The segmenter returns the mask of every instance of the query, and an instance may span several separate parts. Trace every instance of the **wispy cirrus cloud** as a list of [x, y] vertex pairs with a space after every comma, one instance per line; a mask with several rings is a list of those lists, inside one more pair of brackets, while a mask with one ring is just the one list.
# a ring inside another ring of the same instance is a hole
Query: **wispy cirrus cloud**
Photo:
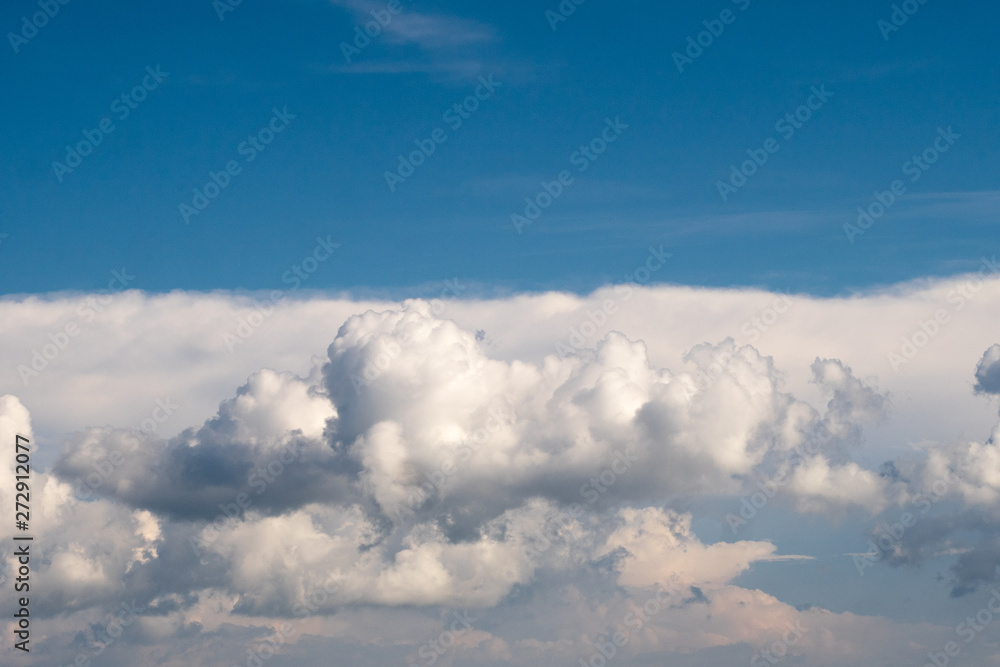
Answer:
[[[343, 73], [370, 74], [393, 74], [418, 72], [461, 79], [477, 75], [484, 71], [482, 47], [500, 41], [499, 36], [492, 27], [480, 22], [455, 16], [422, 12], [411, 8], [408, 3], [401, 3], [402, 9], [397, 13], [391, 13], [384, 2], [380, 3], [369, 0], [330, 0], [334, 5], [348, 10], [360, 27], [373, 21], [380, 27], [363, 36], [382, 45], [382, 49], [370, 59], [350, 58], [346, 64], [336, 64], [330, 69]], [[343, 44], [358, 47], [348, 39]]]
[[[497, 41], [498, 37], [492, 28], [480, 22], [449, 15], [423, 13], [412, 9], [404, 3], [401, 13], [391, 15], [391, 19], [381, 26], [383, 38], [386, 42], [397, 44], [412, 44], [426, 50], [437, 50], [472, 44], [478, 44]], [[371, 21], [374, 17], [372, 13], [384, 13], [388, 11], [384, 2], [380, 3], [369, 0], [331, 0], [332, 4], [348, 9], [359, 23]]]

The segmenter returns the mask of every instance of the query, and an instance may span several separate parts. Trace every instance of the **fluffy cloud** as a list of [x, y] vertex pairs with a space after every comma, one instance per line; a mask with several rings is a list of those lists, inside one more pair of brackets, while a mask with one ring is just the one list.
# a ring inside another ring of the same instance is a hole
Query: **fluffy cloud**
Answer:
[[603, 546], [607, 552], [620, 552], [623, 558], [620, 581], [623, 585], [639, 588], [649, 588], [660, 582], [676, 580], [686, 585], [719, 587], [727, 583], [750, 567], [753, 562], [770, 559], [775, 551], [774, 545], [766, 542], [742, 542], [705, 545], [691, 532], [691, 516], [652, 508], [634, 509], [628, 508], [620, 512], [621, 525], [609, 535]]
[[[120, 425], [78, 428], [35, 472], [37, 539], [46, 549], [36, 568], [39, 585], [35, 610], [59, 640], [47, 663], [97, 649], [82, 628], [98, 628], [123, 601], [146, 611], [118, 644], [150, 664], [210, 664], [246, 660], [246, 653], [291, 622], [295, 632], [279, 642], [279, 652], [303, 661], [335, 649], [361, 665], [420, 659], [420, 649], [450, 625], [450, 609], [467, 609], [480, 620], [459, 636], [441, 664], [521, 664], [587, 658], [615, 627], [630, 631], [621, 655], [638, 664], [667, 656], [683, 665], [747, 659], [799, 622], [812, 629], [790, 654], [829, 665], [886, 658], [875, 635], [881, 631], [912, 645], [942, 630], [791, 606], [737, 582], [755, 568], [792, 557], [766, 538], [711, 543], [699, 513], [701, 499], [745, 493], [761, 477], [785, 473], [779, 502], [800, 512], [874, 514], [912, 502], [935, 475], [957, 471], [944, 497], [971, 509], [950, 523], [932, 516], [908, 533], [889, 561], [918, 563], [929, 554], [955, 548], [955, 529], [979, 531], [983, 539], [956, 562], [956, 587], [990, 582], [997, 562], [992, 517], [1000, 497], [995, 434], [984, 443], [926, 444], [912, 459], [896, 458], [893, 476], [873, 470], [871, 436], [901, 404], [909, 410], [915, 394], [877, 373], [863, 351], [858, 362], [825, 343], [778, 358], [724, 334], [683, 347], [633, 321], [636, 309], [654, 312], [663, 294], [638, 290], [614, 326], [573, 355], [557, 354], [558, 328], [536, 343], [537, 329], [518, 323], [518, 340], [483, 303], [448, 303], [445, 317], [421, 300], [389, 306], [313, 302], [287, 303], [234, 355], [217, 356], [233, 313], [250, 306], [208, 294], [216, 344], [202, 331], [192, 333], [184, 355], [216, 365], [191, 378], [194, 387], [214, 371], [231, 378], [240, 354], [257, 364], [256, 340], [278, 353], [253, 375], [199, 421], [170, 401], [201, 406], [214, 390], [174, 391], [174, 373], [156, 376], [162, 402], [135, 408]], [[499, 304], [529, 319], [561, 318], [570, 323], [586, 305], [563, 295], [543, 295]], [[139, 338], [118, 310], [109, 349], [166, 345], [167, 333], [147, 324]], [[32, 433], [28, 412], [18, 398], [0, 398], [0, 437]], [[119, 302], [167, 327], [163, 301], [125, 293]], [[137, 429], [145, 416], [157, 423], [167, 409], [198, 427]], [[664, 586], [677, 590], [636, 628], [638, 609]], [[311, 341], [294, 360], [294, 319], [309, 326]], [[724, 310], [751, 297], [722, 293], [713, 296]], [[32, 312], [49, 309], [49, 324], [60, 321], [54, 305], [31, 303]], [[183, 295], [170, 295], [173, 310], [188, 306]], [[107, 387], [117, 387], [117, 369], [111, 361]], [[66, 355], [66, 366], [75, 374], [80, 357]], [[679, 312], [691, 295], [674, 291]], [[799, 298], [799, 313], [820, 307]], [[989, 370], [977, 375], [980, 387], [989, 387]], [[39, 382], [63, 376], [55, 366]], [[864, 310], [868, 303], [829, 305]], [[9, 474], [0, 486], [7, 503]]]
[[86, 430], [65, 443], [62, 455], [53, 466], [54, 472], [77, 489], [77, 496], [86, 499], [96, 494], [118, 499], [129, 505], [178, 518], [214, 518], [244, 490], [260, 497], [257, 510], [276, 512], [313, 500], [345, 498], [349, 495], [350, 475], [323, 437], [326, 420], [337, 414], [331, 404], [306, 380], [287, 374], [264, 370], [254, 374], [233, 398], [222, 403], [217, 416], [198, 429], [188, 429], [169, 441], [140, 437], [136, 432], [109, 428]]
[[[644, 344], [612, 332], [590, 356], [548, 357], [540, 364], [491, 360], [475, 334], [431, 314], [428, 304], [410, 301], [400, 309], [349, 317], [328, 349], [328, 360], [305, 377], [265, 370], [256, 373], [201, 427], [165, 440], [115, 428], [92, 428], [67, 441], [50, 475], [39, 476], [47, 499], [60, 498], [42, 517], [41, 527], [60, 533], [60, 544], [42, 571], [63, 609], [106, 604], [109, 592], [138, 594], [144, 604], [160, 604], [164, 593], [185, 599], [211, 589], [237, 596], [233, 614], [292, 618], [317, 589], [330, 593], [316, 611], [329, 614], [348, 604], [491, 607], [540, 576], [610, 560], [621, 585], [643, 589], [670, 575], [692, 585], [719, 587], [776, 551], [767, 541], [706, 546], [690, 531], [690, 516], [669, 510], [623, 508], [598, 521], [596, 503], [647, 504], [659, 499], [723, 488], [727, 479], [748, 473], [773, 450], [788, 450], [822, 421], [808, 407], [778, 390], [774, 364], [749, 347], [699, 346], [687, 356], [699, 371], [677, 375], [652, 367]], [[822, 381], [835, 387], [824, 421], [844, 425], [873, 398], [844, 367], [825, 365]], [[27, 419], [22, 406], [11, 398], [5, 408], [8, 421]], [[155, 596], [149, 585], [156, 574], [174, 573]], [[549, 527], [560, 513], [570, 516], [554, 534]], [[185, 535], [195, 557], [176, 546]], [[725, 368], [710, 372], [722, 356]]]
[[[217, 584], [245, 596], [237, 609], [250, 613], [290, 614], [309, 589], [333, 585], [338, 589], [329, 604], [496, 605], [516, 586], [530, 583], [536, 566], [524, 557], [552, 515], [571, 505], [582, 526], [598, 502], [643, 505], [680, 494], [739, 488], [727, 480], [750, 473], [773, 450], [787, 450], [823, 421], [840, 423], [850, 411], [839, 387], [852, 379], [841, 366], [834, 398], [824, 418], [779, 389], [774, 364], [749, 347], [700, 346], [689, 355], [700, 373], [675, 375], [652, 367], [644, 345], [612, 332], [589, 357], [548, 357], [540, 364], [491, 360], [475, 334], [434, 316], [425, 302], [409, 302], [400, 309], [349, 317], [328, 349], [328, 360], [305, 377], [265, 370], [257, 373], [201, 427], [164, 441], [110, 428], [90, 429], [68, 441], [53, 468], [62, 483], [112, 506], [178, 522], [175, 531], [189, 530], [193, 551], [227, 575]], [[721, 546], [710, 551], [715, 560], [733, 560], [730, 578], [775, 549], [763, 542], [738, 555]], [[631, 555], [626, 579], [641, 581], [634, 561], [646, 562], [652, 545], [616, 545]], [[588, 562], [606, 555], [581, 526], [583, 544], [569, 544]], [[697, 541], [689, 532], [663, 549], [687, 549]], [[724, 354], [726, 367], [709, 377], [709, 365]], [[614, 518], [628, 526], [635, 518], [622, 513]]]
[[[886, 468], [893, 473], [880, 480], [885, 487], [892, 482], [894, 499], [915, 516], [914, 525], [896, 529], [897, 535], [886, 535], [887, 529], [872, 532], [872, 540], [881, 539], [878, 556], [893, 565], [916, 565], [944, 554], [957, 556], [951, 568], [952, 596], [961, 596], [974, 592], [983, 585], [1000, 580], [1000, 423], [996, 423], [985, 441], [958, 440], [947, 443], [923, 443], [923, 452], [893, 461]], [[1000, 347], [994, 345], [985, 352], [977, 369], [977, 392], [988, 393], [984, 388], [989, 386], [994, 356], [1000, 352]]]
[[581, 500], [580, 483], [602, 471], [621, 451], [644, 464], [629, 471], [629, 483], [610, 488], [611, 497], [637, 500], [682, 491], [702, 491], [725, 484], [728, 476], [748, 472], [763, 456], [770, 444], [764, 435], [782, 431], [787, 407], [795, 401], [777, 391], [773, 367], [750, 348], [743, 350], [719, 379], [700, 389], [691, 374], [677, 376], [652, 368], [644, 345], [615, 332], [599, 344], [593, 358], [547, 358], [540, 364], [489, 360], [473, 334], [448, 321], [433, 319], [422, 304], [411, 304], [407, 309], [379, 314], [368, 313], [347, 322], [330, 348], [330, 361], [324, 369], [327, 391], [339, 410], [333, 436], [350, 450], [375, 498], [387, 514], [427, 489], [437, 511], [454, 507], [492, 517], [524, 497], [543, 496], [566, 501]]
[[[37, 549], [44, 548], [44, 558], [31, 561], [36, 582], [30, 589], [34, 612], [43, 616], [79, 609], [84, 609], [114, 601], [127, 590], [126, 580], [135, 569], [157, 557], [157, 546], [160, 536], [160, 519], [148, 512], [104, 501], [81, 503], [75, 496], [70, 485], [47, 473], [39, 473], [37, 469], [32, 472], [29, 492], [30, 504], [30, 531]], [[17, 434], [33, 440], [29, 415], [17, 398], [9, 395], [0, 397], [0, 440], [13, 443]], [[3, 482], [0, 486], [0, 505], [14, 508], [14, 458], [11, 454], [3, 462]], [[10, 577], [17, 571], [18, 563], [13, 552], [8, 552], [4, 559], [5, 576]], [[8, 543], [17, 533], [9, 523], [0, 532], [0, 538]]]

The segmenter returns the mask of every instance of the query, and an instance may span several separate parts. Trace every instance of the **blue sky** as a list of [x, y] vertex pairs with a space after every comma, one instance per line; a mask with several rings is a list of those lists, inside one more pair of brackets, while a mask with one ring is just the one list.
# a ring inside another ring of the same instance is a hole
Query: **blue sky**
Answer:
[[[891, 19], [891, 3], [783, 4], [708, 1], [675, 5], [586, 2], [553, 31], [542, 3], [401, 2], [402, 12], [348, 64], [340, 48], [363, 22], [365, 3], [243, 1], [222, 17], [209, 1], [130, 5], [70, 2], [15, 53], [8, 37], [0, 67], [10, 95], [0, 114], [6, 133], [0, 164], [3, 293], [102, 288], [111, 267], [128, 267], [142, 290], [279, 288], [284, 271], [327, 234], [342, 245], [339, 258], [310, 277], [308, 288], [401, 293], [453, 276], [493, 290], [588, 290], [622, 279], [652, 245], [664, 244], [675, 253], [670, 271], [655, 280], [709, 286], [747, 285], [824, 294], [973, 269], [990, 245], [998, 170], [997, 65], [992, 32], [998, 9], [980, 4], [928, 2], [885, 40], [876, 22]], [[902, 164], [931, 145], [940, 126], [962, 136], [870, 230], [850, 244], [842, 227], [901, 175]], [[574, 182], [520, 235], [510, 220], [563, 169], [574, 169]], [[179, 208], [234, 158], [244, 168], [209, 206], [186, 225]], [[780, 147], [740, 190], [723, 201], [716, 184], [773, 136]], [[391, 193], [383, 175], [438, 127], [448, 139]], [[570, 161], [575, 150], [599, 136], [606, 118], [620, 118], [629, 128], [581, 174]], [[109, 116], [115, 128], [72, 173], [54, 174], [53, 163]], [[268, 123], [275, 107], [297, 116], [250, 164], [237, 146]], [[726, 9], [733, 21], [680, 73], [672, 57]], [[808, 101], [812, 86], [825, 86], [833, 95], [787, 140], [774, 123]], [[149, 65], [170, 74], [123, 120], [111, 102], [141, 83]], [[453, 130], [441, 115], [474, 92], [482, 75], [502, 84]], [[18, 30], [34, 3], [6, 4], [0, 17], [5, 32]]]
[[[0, 8], [0, 76], [6, 85], [0, 170], [0, 442], [31, 437], [41, 545], [33, 618], [45, 624], [32, 665], [75, 664], [98, 649], [83, 629], [100, 627], [121, 601], [137, 600], [148, 612], [104, 657], [108, 667], [235, 665], [322, 589], [330, 592], [268, 665], [327, 665], [332, 654], [359, 666], [601, 664], [595, 648], [670, 576], [682, 581], [683, 596], [620, 645], [619, 666], [762, 664], [761, 652], [782, 645], [789, 665], [909, 667], [933, 660], [1000, 588], [1000, 341], [1000, 247], [996, 239], [1000, 138], [995, 6], [961, 1], [615, 3], [598, 0], [463, 2], [414, 0], [208, 0], [129, 4], [104, 0], [16, 0]], [[474, 610], [477, 626], [438, 661], [427, 657], [459, 611]], [[994, 627], [960, 649], [965, 664], [1000, 663]], [[813, 627], [801, 644], [780, 645], [789, 623]], [[10, 470], [0, 463], [0, 505], [8, 505]], [[566, 523], [588, 484], [600, 494]], [[256, 474], [284, 461], [262, 490]], [[0, 585], [16, 565], [0, 553]], [[252, 508], [225, 509], [252, 491]]]

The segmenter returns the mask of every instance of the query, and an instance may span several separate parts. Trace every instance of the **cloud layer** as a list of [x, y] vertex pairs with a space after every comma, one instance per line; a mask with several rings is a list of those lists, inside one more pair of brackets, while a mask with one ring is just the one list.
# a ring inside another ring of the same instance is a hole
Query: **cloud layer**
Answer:
[[[199, 426], [163, 426], [180, 417], [181, 394], [171, 393], [122, 425], [78, 427], [31, 482], [36, 490], [33, 527], [45, 556], [37, 561], [33, 610], [49, 627], [43, 661], [67, 661], [106, 650], [110, 665], [137, 651], [147, 665], [240, 663], [263, 645], [276, 654], [274, 664], [304, 664], [333, 650], [358, 664], [534, 664], [542, 660], [585, 661], [610, 639], [624, 665], [671, 656], [680, 665], [751, 659], [762, 647], [784, 642], [788, 654], [821, 666], [880, 659], [890, 665], [919, 658], [920, 650], [897, 649], [889, 656], [877, 638], [886, 633], [899, 647], [947, 640], [948, 630], [818, 609], [799, 609], [737, 582], [756, 566], [804, 557], [781, 551], [772, 539], [741, 537], [707, 542], [697, 530], [693, 499], [752, 497], [762, 480], [782, 480], [773, 503], [802, 514], [820, 514], [835, 522], [859, 514], [872, 520], [922, 502], [920, 494], [946, 475], [934, 512], [885, 551], [887, 564], [917, 564], [948, 548], [955, 550], [960, 531], [979, 536], [952, 568], [953, 594], [962, 595], [995, 581], [1000, 485], [996, 432], [984, 442], [925, 444], [907, 454], [883, 457], [869, 443], [899, 408], [900, 396], [880, 379], [893, 376], [888, 362], [879, 373], [861, 377], [852, 358], [836, 359], [834, 344], [814, 345], [815, 355], [789, 355], [781, 363], [744, 339], [767, 333], [755, 324], [678, 351], [672, 370], [654, 360], [665, 355], [664, 338], [630, 334], [629, 321], [650, 302], [663, 302], [664, 291], [634, 289], [635, 301], [583, 345], [574, 344], [592, 304], [560, 295], [521, 297], [507, 302], [407, 302], [398, 305], [300, 301], [256, 328], [243, 349], [211, 354], [233, 327], [220, 316], [213, 327], [219, 344], [194, 332], [189, 343], [166, 345], [167, 333], [154, 327], [118, 334], [122, 343], [152, 349], [161, 344], [168, 358], [179, 347], [193, 370], [205, 359], [230, 365], [259, 342], [280, 340], [289, 313], [312, 309], [317, 331], [327, 330], [325, 355], [314, 355], [310, 346], [291, 370], [257, 370]], [[167, 327], [166, 312], [254, 307], [221, 295], [150, 297], [124, 293], [110, 318], [117, 327], [146, 308], [145, 317]], [[571, 324], [541, 344], [505, 336], [499, 317], [486, 315], [490, 306], [520, 313], [524, 322], [548, 316]], [[0, 398], [0, 437], [37, 439], [25, 404], [12, 394]], [[800, 298], [794, 312], [806, 321], [773, 324], [817, 328], [820, 310], [866, 312], [866, 300], [820, 303]], [[96, 632], [123, 602], [143, 610], [114, 648]], [[69, 309], [58, 301], [0, 303], [10, 313], [49, 314], [40, 327], [54, 327]], [[733, 317], [756, 311], [765, 323], [775, 295], [711, 295], [718, 302], [748, 303]], [[977, 391], [991, 394], [997, 345], [989, 348], [976, 371]], [[32, 381], [63, 376], [81, 362], [73, 347]], [[946, 286], [916, 295], [867, 297], [871, 301], [921, 302]], [[678, 312], [690, 307], [683, 290], [674, 290]], [[10, 505], [9, 462], [0, 493]], [[12, 555], [5, 554], [5, 574], [13, 572]]]

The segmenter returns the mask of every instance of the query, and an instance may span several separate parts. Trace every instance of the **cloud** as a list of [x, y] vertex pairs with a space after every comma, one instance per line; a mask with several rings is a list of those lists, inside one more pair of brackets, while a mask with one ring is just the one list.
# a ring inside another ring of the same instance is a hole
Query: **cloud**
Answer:
[[888, 397], [880, 393], [873, 387], [854, 377], [850, 367], [835, 359], [816, 360], [811, 367], [815, 383], [833, 395], [827, 405], [826, 429], [832, 434], [843, 439], [857, 439], [860, 435], [859, 423], [878, 421], [886, 416], [889, 404]]
[[[510, 62], [490, 64], [489, 48], [501, 40], [492, 27], [476, 21], [444, 14], [423, 12], [404, 1], [397, 12], [390, 12], [385, 3], [372, 0], [331, 0], [334, 5], [347, 9], [354, 16], [355, 30], [339, 44], [346, 62], [337, 62], [330, 65], [329, 70], [343, 74], [395, 74], [419, 72], [453, 83], [463, 83], [488, 72], [501, 73], [525, 69]], [[360, 54], [373, 44], [378, 44], [375, 53]]]
[[[497, 361], [485, 354], [480, 337], [434, 315], [426, 302], [412, 301], [398, 309], [351, 316], [328, 349], [328, 361], [305, 377], [265, 370], [256, 373], [205, 424], [168, 439], [142, 439], [122, 429], [92, 428], [67, 441], [52, 469], [62, 484], [87, 499], [174, 523], [165, 530], [186, 536], [194, 551], [224, 577], [216, 585], [242, 594], [239, 613], [289, 615], [309, 589], [335, 585], [329, 609], [345, 604], [492, 606], [518, 586], [530, 583], [538, 568], [558, 568], [552, 552], [538, 563], [524, 557], [529, 547], [538, 552], [550, 516], [573, 504], [585, 509], [565, 545], [586, 564], [619, 549], [642, 562], [655, 546], [622, 542], [623, 527], [603, 551], [588, 522], [596, 502], [645, 505], [658, 498], [722, 489], [730, 475], [749, 473], [774, 445], [786, 449], [787, 415], [796, 400], [777, 391], [774, 367], [751, 348], [698, 348], [692, 359], [725, 349], [733, 356], [724, 374], [706, 385], [690, 375], [652, 368], [644, 345], [612, 332], [589, 358], [548, 356], [542, 364]], [[725, 546], [707, 550], [716, 561], [734, 561], [729, 571], [720, 563], [722, 582], [775, 551], [763, 542], [744, 554], [731, 554]], [[189, 566], [191, 556], [173, 551], [148, 568]], [[681, 529], [682, 541], [662, 547], [691, 549], [698, 541]], [[625, 511], [599, 530], [636, 518]], [[627, 581], [644, 581], [631, 562]], [[186, 594], [191, 583], [178, 578], [176, 592]], [[287, 544], [298, 545], [294, 556], [282, 555]]]
[[986, 351], [976, 367], [976, 381], [975, 390], [980, 393], [992, 394], [996, 394], [1000, 395], [1000, 344], [995, 344]]
[[[645, 344], [650, 358], [677, 373], [698, 371], [683, 355], [701, 344], [733, 338], [737, 348], [751, 342], [763, 357], [772, 357], [787, 391], [819, 401], [811, 367], [817, 357], [847, 361], [857, 378], [878, 378], [879, 391], [891, 395], [897, 412], [881, 432], [885, 441], [945, 440], [957, 432], [990, 428], [996, 416], [968, 399], [970, 350], [985, 350], [995, 343], [990, 327], [992, 314], [1000, 305], [1000, 280], [988, 280], [929, 348], [894, 373], [886, 355], [899, 350], [900, 337], [936, 311], [966, 280], [962, 279], [913, 283], [871, 293], [831, 299], [798, 296], [792, 309], [758, 338], [748, 339], [740, 330], [774, 302], [775, 295], [756, 291], [661, 286], [628, 288], [627, 295], [608, 287], [586, 296], [546, 293], [448, 301], [443, 316], [470, 330], [484, 329], [494, 344], [494, 358], [538, 363], [603, 303], [612, 298], [619, 310], [585, 342], [588, 348], [613, 329]], [[399, 307], [395, 303], [316, 294], [284, 299], [232, 354], [223, 336], [234, 335], [241, 321], [259, 316], [256, 304], [267, 296], [180, 292], [151, 294], [123, 292], [92, 322], [78, 316], [87, 295], [68, 294], [0, 299], [0, 318], [5, 324], [0, 355], [0, 385], [18, 394], [34, 416], [43, 456], [58, 450], [63, 439], [92, 425], [111, 424], [125, 428], [138, 427], [165, 398], [179, 406], [155, 434], [168, 437], [212, 417], [223, 400], [252, 373], [262, 368], [285, 370], [304, 376], [311, 372], [314, 356], [323, 357], [339, 326], [356, 313]], [[82, 331], [37, 377], [24, 384], [17, 367], [31, 364], [32, 351], [42, 349], [50, 334], [75, 321]]]
[[[915, 522], [880, 546], [880, 558], [891, 565], [918, 565], [927, 560], [947, 554], [958, 556], [951, 568], [952, 596], [959, 597], [973, 592], [983, 585], [1000, 580], [1000, 423], [996, 423], [984, 442], [962, 441], [929, 445], [921, 458], [908, 457], [888, 463], [887, 468], [894, 471], [890, 480], [898, 492], [896, 498], [916, 515]], [[976, 392], [992, 393], [995, 371], [1000, 362], [1000, 345], [994, 345], [985, 352], [976, 369]], [[886, 531], [874, 531], [871, 539], [876, 540]], [[848, 484], [838, 485], [846, 490]]]
[[691, 516], [653, 508], [621, 510], [620, 517], [622, 525], [609, 535], [602, 548], [606, 552], [621, 550], [624, 554], [620, 580], [623, 585], [641, 588], [651, 587], [660, 582], [676, 578], [688, 586], [703, 586], [718, 587], [728, 583], [750, 567], [754, 561], [770, 560], [776, 549], [774, 545], [766, 542], [741, 542], [704, 545], [691, 532]]
[[[754, 567], [802, 559], [765, 537], [713, 543], [698, 508], [712, 496], [740, 496], [760, 478], [784, 467], [789, 477], [775, 503], [837, 518], [850, 508], [869, 515], [911, 503], [945, 471], [955, 471], [941, 504], [908, 533], [888, 562], [915, 564], [943, 550], [960, 550], [956, 530], [979, 533], [980, 544], [957, 555], [953, 591], [965, 593], [990, 580], [996, 559], [997, 434], [982, 442], [921, 443], [910, 458], [893, 456], [894, 476], [872, 470], [896, 421], [923, 418], [922, 390], [935, 396], [941, 423], [959, 419], [968, 391], [968, 340], [980, 336], [976, 306], [991, 303], [989, 282], [982, 294], [965, 315], [968, 327], [949, 329], [897, 379], [884, 359], [893, 338], [842, 345], [840, 333], [888, 310], [904, 324], [952, 288], [944, 285], [845, 299], [797, 299], [794, 308], [752, 345], [738, 339], [742, 324], [773, 302], [774, 294], [669, 288], [633, 289], [629, 300], [610, 289], [585, 298], [553, 294], [441, 303], [368, 304], [313, 296], [284, 303], [231, 355], [223, 339], [253, 307], [252, 298], [221, 295], [123, 293], [109, 309], [21, 394], [0, 398], [0, 439], [20, 431], [39, 441], [37, 535], [48, 551], [37, 564], [37, 612], [54, 638], [40, 664], [67, 664], [82, 650], [94, 651], [83, 629], [101, 626], [117, 606], [133, 601], [145, 611], [107, 654], [107, 664], [237, 664], [286, 622], [296, 630], [280, 647], [287, 659], [307, 661], [337, 651], [363, 665], [411, 660], [449, 625], [448, 614], [463, 608], [477, 619], [441, 664], [579, 662], [616, 626], [630, 630], [622, 664], [664, 661], [695, 665], [747, 659], [798, 620], [812, 629], [793, 654], [821, 666], [872, 660], [901, 665], [951, 630], [793, 606], [737, 582]], [[6, 325], [0, 359], [17, 361], [74, 313], [75, 297], [0, 302]], [[617, 296], [620, 311], [572, 355], [556, 353], [588, 311]], [[661, 586], [675, 586], [679, 592], [637, 628], [627, 624]], [[34, 432], [26, 404], [51, 433], [54, 417], [75, 430], [60, 445]], [[820, 452], [797, 457], [793, 454], [823, 433], [828, 436]], [[908, 649], [889, 656], [877, 636], [881, 631]], [[6, 472], [0, 495], [11, 495]]]
[[[339, 73], [362, 74], [391, 74], [421, 72], [456, 81], [471, 79], [487, 71], [484, 48], [499, 41], [499, 37], [491, 27], [479, 22], [454, 16], [421, 12], [404, 1], [398, 13], [391, 13], [384, 2], [380, 3], [373, 0], [331, 0], [333, 5], [345, 8], [352, 13], [359, 36], [352, 34], [340, 44], [347, 62], [333, 64], [330, 69]], [[389, 55], [369, 55], [363, 59], [356, 57], [373, 42], [381, 43], [380, 54], [387, 50]], [[493, 72], [506, 71], [507, 67], [496, 64], [488, 69]]]
[[878, 514], [889, 505], [887, 482], [876, 473], [851, 462], [841, 465], [831, 465], [826, 457], [819, 455], [807, 460], [793, 471], [788, 485], [790, 491], [795, 497], [799, 511], [808, 512], [832, 513], [838, 508], [855, 506], [863, 508], [873, 514]]
[[[126, 587], [124, 583], [130, 572], [157, 557], [157, 546], [160, 536], [160, 520], [152, 514], [103, 501], [80, 503], [74, 497], [71, 486], [46, 473], [36, 472], [31, 475], [29, 487], [30, 516], [28, 533], [40, 544], [45, 544], [45, 560], [33, 561], [34, 572], [44, 572], [45, 584], [34, 592], [32, 612], [44, 616], [88, 608], [113, 601]], [[0, 438], [13, 444], [17, 435], [34, 440], [28, 412], [15, 396], [0, 396]], [[9, 456], [2, 463], [3, 482], [0, 486], [0, 501], [6, 507], [14, 507], [13, 479], [15, 474], [14, 456]], [[10, 551], [5, 553], [3, 563], [4, 575], [11, 579], [19, 568], [17, 557]], [[17, 534], [11, 526], [0, 531], [6, 541]]]
[[[492, 29], [481, 23], [472, 20], [440, 14], [428, 14], [417, 11], [405, 4], [403, 10], [381, 26], [387, 41], [398, 44], [412, 44], [426, 50], [446, 49], [495, 41], [497, 37]], [[387, 13], [386, 5], [372, 0], [331, 0], [332, 4], [350, 9], [359, 23], [373, 21], [372, 12]]]
[[[705, 545], [690, 531], [691, 515], [649, 506], [655, 499], [718, 489], [730, 475], [749, 473], [773, 448], [786, 449], [821, 418], [778, 388], [773, 363], [749, 347], [699, 346], [687, 356], [702, 375], [678, 374], [651, 366], [645, 345], [611, 332], [590, 356], [546, 357], [540, 364], [492, 359], [483, 348], [483, 338], [433, 314], [429, 304], [412, 300], [395, 309], [352, 316], [340, 327], [324, 361], [304, 376], [267, 370], [257, 372], [201, 426], [165, 439], [109, 427], [87, 429], [66, 442], [51, 472], [38, 476], [49, 503], [38, 521], [52, 548], [38, 575], [52, 583], [52, 594], [41, 599], [41, 610], [97, 608], [122, 595], [136, 597], [144, 608], [187, 608], [209, 595], [230, 596], [230, 615], [292, 619], [318, 589], [328, 593], [312, 610], [329, 615], [349, 605], [492, 608], [534, 582], [598, 568], [610, 573], [621, 585], [642, 591], [669, 577], [710, 592], [725, 585], [755, 562], [775, 557], [775, 545], [765, 542]], [[835, 363], [824, 378], [835, 394], [824, 420], [841, 424], [864, 412], [874, 395], [851, 378], [849, 369]], [[27, 428], [24, 406], [9, 396], [2, 405], [6, 428]], [[721, 353], [728, 359], [724, 371], [706, 382], [704, 374]], [[621, 505], [601, 518], [596, 503]]]
[[[170, 440], [142, 439], [132, 432], [112, 428], [90, 429], [67, 441], [52, 470], [68, 483], [72, 483], [81, 499], [103, 494], [134, 507], [181, 518], [212, 519], [241, 492], [268, 491], [254, 507], [261, 511], [280, 511], [315, 499], [347, 497], [351, 466], [333, 452], [321, 437], [324, 417], [333, 413], [330, 404], [307, 395], [304, 382], [292, 375], [261, 371], [239, 390], [239, 395], [221, 406], [218, 416], [198, 429], [188, 429]], [[269, 402], [261, 405], [261, 392]], [[302, 421], [289, 421], [296, 416]]]

